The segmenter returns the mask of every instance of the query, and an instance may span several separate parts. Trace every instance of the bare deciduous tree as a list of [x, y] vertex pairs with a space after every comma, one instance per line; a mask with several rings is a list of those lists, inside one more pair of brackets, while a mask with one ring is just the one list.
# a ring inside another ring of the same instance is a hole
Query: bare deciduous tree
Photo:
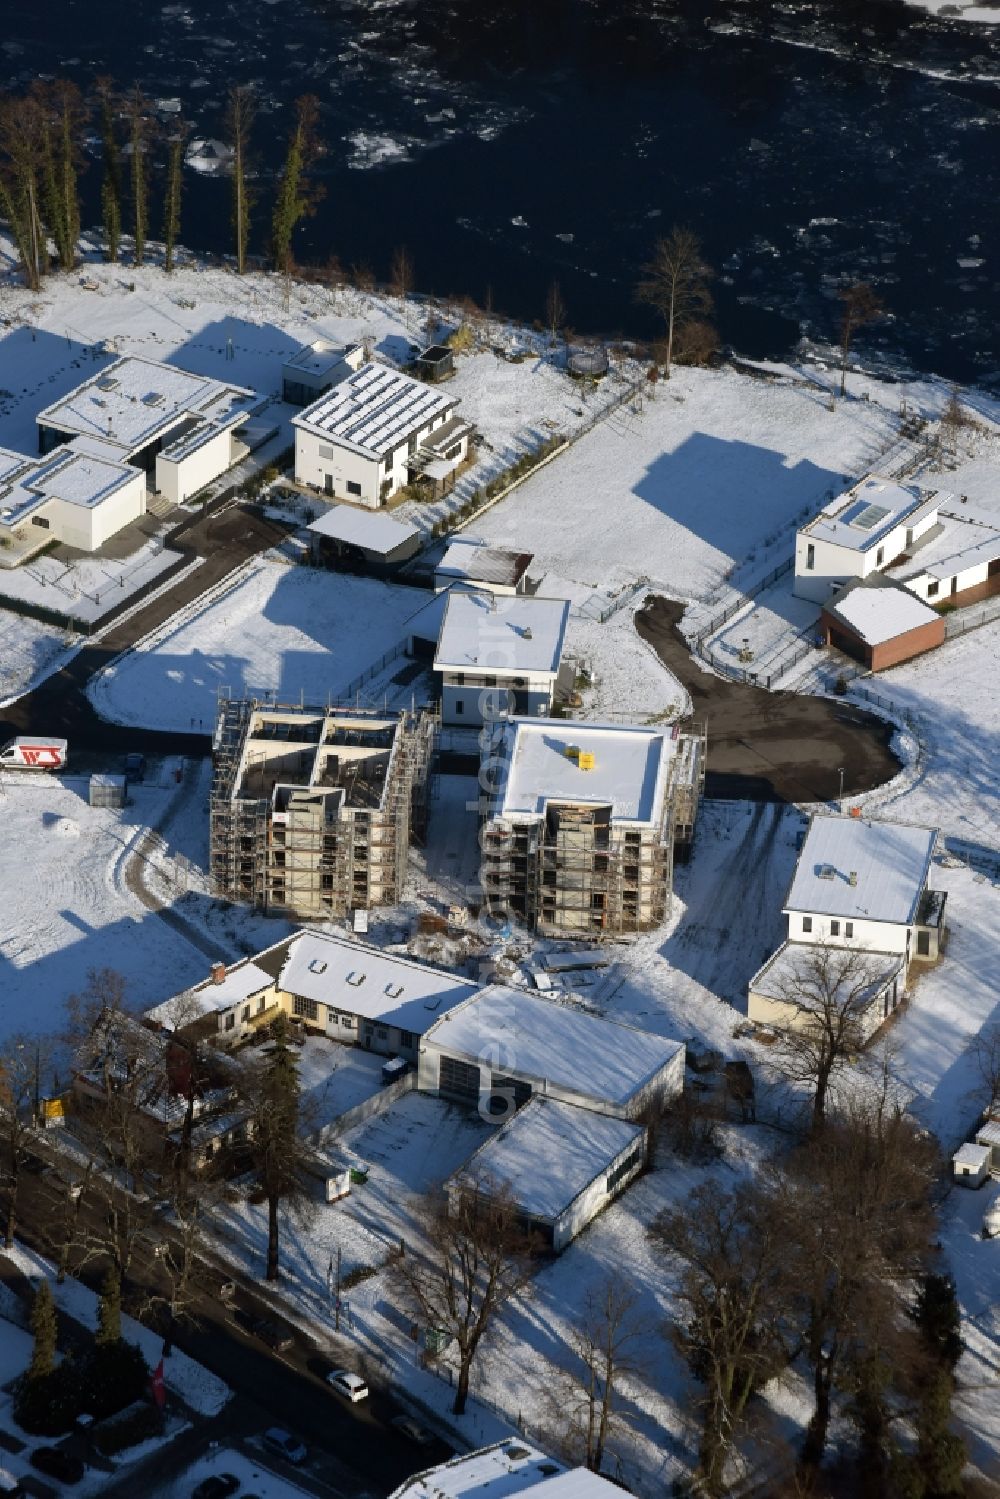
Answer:
[[25, 98], [6, 97], [0, 101], [0, 211], [10, 222], [22, 264], [26, 283], [31, 290], [37, 291], [49, 264], [46, 234], [43, 219], [45, 143], [45, 117], [37, 95], [29, 95]]
[[404, 246], [398, 246], [394, 252], [390, 272], [390, 289], [394, 295], [404, 300], [411, 294], [414, 286], [414, 271], [412, 259]]
[[812, 1094], [812, 1120], [814, 1131], [822, 1128], [827, 1109], [830, 1086], [837, 1073], [860, 1053], [869, 1037], [868, 1013], [885, 971], [885, 962], [860, 949], [801, 943], [790, 948], [794, 965], [781, 989], [782, 1014], [778, 1050], [779, 1065], [791, 1080], [808, 1087]]
[[714, 1496], [723, 1491], [726, 1462], [752, 1393], [779, 1369], [785, 1357], [782, 1329], [787, 1293], [787, 1246], [780, 1221], [770, 1210], [767, 1194], [760, 1187], [724, 1193], [711, 1186], [698, 1187], [680, 1207], [661, 1214], [651, 1228], [651, 1237], [682, 1267], [677, 1297], [686, 1319], [670, 1326], [668, 1333], [704, 1390], [701, 1405], [700, 1471], [706, 1492]]
[[636, 298], [654, 309], [663, 318], [666, 328], [665, 375], [669, 379], [675, 354], [675, 343], [680, 332], [695, 320], [703, 320], [712, 309], [713, 304], [708, 285], [711, 271], [703, 259], [699, 241], [690, 229], [675, 226], [667, 238], [657, 241], [651, 260], [642, 267], [642, 277], [636, 287]]
[[840, 393], [842, 397], [846, 395], [846, 378], [851, 346], [854, 336], [859, 329], [875, 321], [884, 314], [884, 308], [869, 283], [860, 282], [848, 286], [839, 293], [842, 309], [840, 336], [841, 362], [841, 382]]
[[497, 1314], [524, 1287], [530, 1275], [535, 1243], [522, 1227], [520, 1215], [508, 1192], [496, 1189], [488, 1180], [472, 1180], [450, 1203], [443, 1195], [427, 1204], [420, 1226], [424, 1242], [406, 1253], [397, 1270], [405, 1299], [427, 1327], [443, 1329], [454, 1341], [458, 1349], [459, 1371], [453, 1411], [461, 1415], [466, 1408], [472, 1364], [479, 1348]]
[[586, 1467], [600, 1473], [608, 1440], [624, 1420], [619, 1403], [622, 1380], [638, 1373], [642, 1366], [642, 1342], [648, 1330], [640, 1318], [635, 1294], [610, 1277], [598, 1290], [588, 1293], [580, 1319], [568, 1338], [574, 1361], [554, 1392], [564, 1421], [568, 1414], [583, 1448]]
[[253, 200], [249, 177], [249, 142], [257, 110], [256, 96], [251, 86], [238, 85], [229, 90], [225, 120], [226, 138], [233, 152], [232, 195], [232, 224], [235, 243], [237, 273], [245, 273], [249, 238], [250, 216]]
[[546, 323], [550, 336], [554, 340], [565, 323], [567, 315], [567, 309], [561, 293], [559, 281], [553, 278], [547, 290], [545, 311], [546, 315]]
[[976, 1065], [985, 1095], [986, 1100], [984, 1108], [984, 1113], [993, 1114], [1000, 1112], [1000, 1024], [985, 1027], [976, 1037], [973, 1043], [973, 1049]]
[[14, 1245], [21, 1174], [36, 1131], [40, 1092], [44, 1075], [48, 1073], [49, 1054], [47, 1043], [22, 1035], [15, 1035], [6, 1040], [0, 1053], [0, 1131], [5, 1157], [3, 1187], [6, 1208], [4, 1242], [8, 1249]]

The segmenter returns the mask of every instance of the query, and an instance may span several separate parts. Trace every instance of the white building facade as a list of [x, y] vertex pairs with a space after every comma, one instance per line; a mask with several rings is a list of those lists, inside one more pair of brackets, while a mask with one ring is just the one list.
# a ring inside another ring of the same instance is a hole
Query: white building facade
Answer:
[[292, 421], [295, 432], [295, 480], [327, 496], [378, 509], [398, 491], [421, 473], [443, 484], [468, 457], [471, 426], [457, 416], [458, 398], [449, 397], [400, 372], [378, 364], [368, 364], [348, 374]]
[[114, 458], [100, 443], [80, 437], [40, 459], [0, 449], [0, 536], [7, 538], [12, 562], [24, 560], [54, 540], [85, 552], [93, 552], [124, 527], [139, 519], [146, 512], [146, 485], [144, 473]]
[[848, 582], [885, 569], [937, 526], [941, 506], [954, 497], [870, 475], [829, 503], [796, 534], [793, 592], [798, 596], [822, 604]]
[[567, 601], [514, 595], [502, 596], [458, 590], [449, 596], [442, 622], [434, 666], [440, 689], [442, 725], [480, 728], [486, 719], [494, 720], [508, 713], [520, 716], [547, 716], [553, 705], [570, 608]]

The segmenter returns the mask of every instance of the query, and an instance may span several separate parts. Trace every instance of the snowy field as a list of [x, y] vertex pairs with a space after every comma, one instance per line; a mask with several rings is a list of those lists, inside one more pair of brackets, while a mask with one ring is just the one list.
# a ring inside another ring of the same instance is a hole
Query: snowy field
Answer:
[[429, 602], [426, 590], [388, 586], [372, 579], [290, 565], [268, 557], [255, 562], [233, 587], [203, 607], [194, 606], [177, 626], [165, 628], [105, 671], [89, 689], [97, 711], [116, 721], [178, 731], [214, 726], [220, 687], [233, 696], [273, 694], [279, 702], [324, 702], [406, 637], [408, 620]]
[[639, 414], [630, 408], [617, 412], [475, 524], [475, 530], [499, 545], [514, 545], [534, 552], [533, 574], [543, 570], [593, 589], [627, 585], [644, 576], [662, 583], [674, 597], [703, 597], [736, 565], [796, 516], [820, 507], [827, 496], [871, 466], [894, 438], [891, 414], [874, 403], [839, 404], [832, 413], [823, 394], [812, 387], [765, 383], [733, 373], [679, 370]]
[[49, 1033], [64, 1026], [66, 998], [85, 989], [89, 969], [112, 968], [125, 976], [129, 1006], [143, 1009], [206, 975], [208, 960], [143, 907], [124, 885], [124, 866], [131, 846], [166, 804], [170, 792], [148, 782], [132, 789], [133, 804], [120, 811], [88, 807], [86, 778], [4, 774], [0, 811], [4, 832], [0, 842], [0, 889], [3, 893], [3, 920], [0, 935], [0, 1035]]
[[0, 608], [0, 707], [20, 696], [57, 667], [60, 662], [75, 651], [76, 647], [69, 644], [65, 631]]

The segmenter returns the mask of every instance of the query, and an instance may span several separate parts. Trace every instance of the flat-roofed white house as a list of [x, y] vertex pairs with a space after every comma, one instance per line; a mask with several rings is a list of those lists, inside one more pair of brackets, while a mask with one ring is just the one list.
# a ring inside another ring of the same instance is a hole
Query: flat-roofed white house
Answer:
[[399, 490], [421, 474], [443, 492], [468, 454], [472, 426], [457, 415], [458, 400], [384, 365], [369, 363], [350, 373], [291, 421], [295, 431], [295, 479], [327, 496], [345, 499], [370, 508], [380, 508]]
[[487, 908], [493, 916], [507, 916], [550, 936], [611, 936], [650, 929], [664, 920], [672, 884], [675, 846], [681, 853], [690, 846], [704, 774], [705, 737], [673, 727], [642, 727], [514, 717], [498, 725], [483, 748], [485, 795], [481, 875]]
[[144, 471], [156, 489], [175, 504], [181, 504], [246, 456], [250, 449], [239, 433], [260, 404], [259, 397], [249, 389], [191, 373], [177, 367], [130, 355], [120, 358], [38, 414], [39, 452], [45, 454], [77, 437], [97, 440], [106, 456]]
[[114, 452], [93, 439], [77, 438], [50, 454], [38, 459], [0, 448], [0, 536], [6, 540], [10, 564], [23, 561], [54, 540], [86, 552], [96, 551], [112, 536], [146, 512], [146, 483], [144, 473], [114, 457]]
[[461, 587], [485, 590], [497, 595], [523, 594], [527, 587], [527, 571], [534, 554], [496, 547], [481, 539], [459, 536], [450, 542], [435, 568], [434, 585], [436, 591]]
[[477, 726], [506, 714], [546, 716], [553, 706], [569, 614], [568, 601], [513, 595], [504, 597], [458, 590], [448, 596], [433, 667], [440, 686], [442, 725]]
[[501, 1120], [532, 1097], [544, 1097], [619, 1118], [637, 1119], [651, 1109], [661, 1109], [684, 1089], [685, 1044], [595, 1016], [578, 1008], [511, 987], [490, 984], [454, 1006], [427, 1030], [419, 1047], [418, 1086], [421, 1091], [475, 1106]]
[[[806, 833], [786, 901], [787, 940], [750, 981], [748, 1016], [757, 1023], [781, 1026], [808, 1024], [810, 990], [838, 983], [857, 1014], [864, 1012], [862, 1028], [868, 1039], [902, 999], [911, 962], [935, 962], [943, 947], [946, 892], [929, 888], [930, 869], [938, 835], [937, 829], [851, 817], [816, 815]], [[837, 966], [830, 955], [838, 949], [859, 954], [858, 961]]]
[[419, 1039], [446, 1010], [470, 997], [477, 987], [470, 981], [397, 956], [350, 938], [304, 931], [229, 969], [219, 963], [208, 979], [148, 1012], [146, 1017], [175, 1030], [194, 1027], [218, 1044], [230, 1046], [246, 1041], [281, 1012], [331, 1039], [385, 1055], [400, 1055], [416, 1062]]
[[544, 1246], [559, 1252], [643, 1170], [647, 1148], [646, 1126], [542, 1097], [534, 1097], [477, 1150], [463, 1168], [444, 1185], [452, 1204], [471, 1190], [487, 1196], [502, 1192], [509, 1195], [527, 1230], [540, 1238]]
[[364, 360], [364, 349], [360, 344], [336, 345], [321, 337], [299, 349], [282, 364], [282, 397], [286, 403], [304, 407], [314, 401], [346, 376], [360, 368]]
[[917, 542], [930, 536], [939, 525], [939, 510], [955, 496], [940, 491], [930, 492], [913, 485], [904, 485], [890, 479], [869, 475], [826, 505], [822, 511], [799, 530], [796, 537], [793, 593], [821, 604], [854, 578], [864, 578], [889, 566]]
[[519, 1436], [461, 1456], [413, 1475], [391, 1494], [390, 1499], [511, 1499], [529, 1491], [533, 1499], [614, 1499], [622, 1491], [604, 1478], [586, 1468], [570, 1468], [550, 1457], [532, 1443]]

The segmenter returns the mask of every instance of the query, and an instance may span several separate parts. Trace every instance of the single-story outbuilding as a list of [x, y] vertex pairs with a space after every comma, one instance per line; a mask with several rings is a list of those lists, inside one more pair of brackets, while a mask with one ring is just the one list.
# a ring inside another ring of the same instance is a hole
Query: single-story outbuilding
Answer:
[[967, 1142], [961, 1145], [952, 1158], [952, 1175], [956, 1182], [972, 1188], [979, 1188], [988, 1178], [990, 1173], [991, 1151], [989, 1146]]
[[499, 1120], [537, 1095], [621, 1118], [638, 1119], [649, 1110], [659, 1110], [683, 1091], [685, 1044], [602, 1018], [565, 1003], [557, 1003], [528, 991], [492, 984], [455, 1005], [427, 1030], [419, 1045], [418, 1089], [471, 1105]]
[[978, 1146], [988, 1148], [990, 1152], [990, 1169], [1000, 1171], [1000, 1119], [988, 1119], [976, 1132], [975, 1142]]
[[358, 509], [345, 504], [334, 504], [308, 526], [308, 530], [316, 537], [321, 554], [331, 558], [348, 568], [353, 564], [374, 575], [389, 575], [418, 552], [421, 544], [421, 533], [415, 526], [403, 524], [380, 512]]
[[303, 407], [308, 405], [334, 386], [337, 382], [358, 369], [364, 361], [364, 348], [359, 344], [341, 346], [320, 338], [296, 351], [282, 366], [282, 398], [287, 403]]
[[836, 983], [838, 1008], [848, 1008], [858, 1017], [865, 1042], [870, 1039], [905, 996], [905, 959], [901, 954], [870, 951], [859, 953], [818, 947], [807, 943], [786, 941], [751, 979], [749, 987], [748, 1018], [751, 1022], [779, 1029], [804, 1029], [826, 999], [835, 997], [829, 991]]
[[537, 1096], [514, 1114], [445, 1185], [451, 1203], [471, 1189], [487, 1194], [508, 1191], [528, 1230], [540, 1236], [545, 1246], [559, 1252], [641, 1172], [646, 1157], [647, 1133], [645, 1126]]
[[533, 559], [533, 554], [493, 546], [481, 539], [459, 536], [451, 541], [435, 568], [434, 585], [436, 591], [458, 586], [466, 588], [486, 590], [495, 594], [522, 594], [527, 590], [527, 569]]
[[853, 581], [839, 591], [825, 604], [820, 617], [820, 627], [825, 645], [834, 647], [860, 661], [871, 671], [885, 670], [937, 647], [945, 640], [945, 619], [903, 584], [876, 573], [867, 579]]

